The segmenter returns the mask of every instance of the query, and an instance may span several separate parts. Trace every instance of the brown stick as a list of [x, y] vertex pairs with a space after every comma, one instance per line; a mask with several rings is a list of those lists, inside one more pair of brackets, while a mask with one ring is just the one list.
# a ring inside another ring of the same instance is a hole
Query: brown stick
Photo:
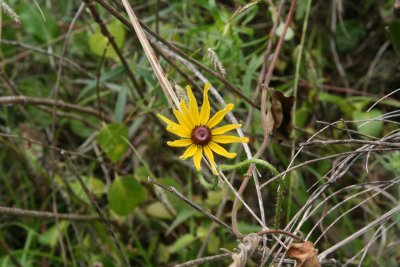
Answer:
[[[74, 104], [65, 102], [61, 100], [56, 100], [43, 98], [31, 97], [20, 95], [22, 96], [8, 96], [0, 97], [0, 106], [4, 105], [17, 104], [24, 105], [28, 104], [35, 105], [41, 105], [53, 107], [56, 101], [57, 107], [63, 109], [67, 109], [92, 115], [98, 117], [99, 115], [97, 110], [92, 108], [84, 107]], [[106, 116], [105, 120], [110, 123], [111, 119]]]
[[86, 215], [72, 214], [68, 214], [48, 212], [28, 210], [18, 208], [4, 207], [0, 207], [0, 214], [3, 215], [7, 215], [23, 217], [43, 219], [55, 219], [57, 218], [62, 220], [79, 221], [94, 221], [101, 220], [100, 216], [94, 215]]

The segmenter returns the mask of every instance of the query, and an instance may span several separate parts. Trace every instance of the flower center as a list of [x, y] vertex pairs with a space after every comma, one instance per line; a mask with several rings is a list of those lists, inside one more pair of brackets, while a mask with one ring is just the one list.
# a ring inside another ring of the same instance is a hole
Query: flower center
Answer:
[[191, 139], [195, 144], [203, 146], [208, 144], [211, 140], [212, 136], [211, 131], [208, 127], [204, 126], [196, 126], [192, 131], [191, 135]]

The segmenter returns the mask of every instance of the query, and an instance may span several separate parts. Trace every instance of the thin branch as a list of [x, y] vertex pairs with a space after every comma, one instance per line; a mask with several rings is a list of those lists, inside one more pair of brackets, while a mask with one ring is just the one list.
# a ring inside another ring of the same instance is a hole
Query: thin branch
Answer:
[[[22, 96], [6, 96], [0, 97], [0, 106], [14, 104], [27, 105], [25, 104], [35, 105], [54, 106], [55, 101], [57, 106], [57, 107], [63, 109], [67, 109], [92, 115], [98, 117], [99, 115], [98, 111], [92, 108], [84, 107], [74, 104], [65, 102], [61, 100], [56, 101], [52, 99], [41, 98], [25, 96], [21, 95]], [[105, 117], [106, 122], [111, 122], [111, 118]]]
[[117, 44], [114, 38], [109, 31], [107, 27], [96, 10], [94, 4], [92, 0], [84, 0], [84, 1], [88, 7], [92, 16], [99, 26], [102, 33], [107, 39], [110, 44], [116, 53], [122, 64], [128, 76], [140, 98], [144, 98], [143, 87], [142, 89], [139, 83], [136, 79], [125, 58], [121, 50]]
[[77, 221], [97, 221], [102, 219], [99, 216], [95, 215], [89, 215], [69, 214], [57, 213], [50, 212], [36, 211], [17, 208], [5, 207], [0, 207], [0, 215], [8, 215], [22, 217], [42, 219], [50, 219], [54, 220], [57, 218], [62, 220]]
[[171, 106], [174, 106], [180, 110], [179, 101], [174, 92], [165, 75], [163, 70], [160, 65], [157, 58], [154, 53], [146, 36], [132, 8], [129, 3], [125, 0], [123, 0], [124, 7], [130, 19], [131, 24], [142, 46], [145, 53], [156, 76], [164, 93], [168, 100]]
[[211, 220], [227, 229], [230, 233], [234, 234], [229, 226], [218, 218], [193, 202], [188, 199], [173, 187], [171, 186], [167, 186], [158, 182], [150, 177], [148, 177], [148, 181], [168, 191], [185, 202], [186, 203], [198, 211], [203, 214]]
[[343, 240], [332, 246], [318, 255], [319, 262], [320, 261], [324, 259], [330, 254], [339, 248], [347, 244], [365, 233], [370, 229], [375, 226], [383, 223], [399, 212], [400, 212], [400, 205], [397, 205], [397, 206], [384, 214], [359, 230], [351, 235], [347, 237]]
[[[249, 104], [255, 108], [260, 109], [260, 107], [249, 98], [241, 92], [241, 90], [237, 88], [227, 80], [221, 75], [215, 71], [207, 67], [198, 61], [187, 55], [183, 52], [174, 46], [169, 43], [161, 37], [154, 32], [142, 22], [138, 20], [140, 25], [143, 29], [157, 40], [167, 47], [167, 48], [188, 61], [200, 69], [208, 73], [219, 80], [225, 85], [227, 89], [233, 92], [240, 97]], [[100, 4], [121, 22], [127, 27], [132, 30], [134, 29], [129, 21], [125, 19], [121, 12], [117, 10], [107, 2], [103, 0], [95, 0]], [[154, 49], [158, 51], [161, 46], [156, 42], [154, 42], [150, 39], [152, 45]], [[125, 11], [120, 1], [113, 1], [118, 4], [121, 10]]]
[[[54, 58], [61, 59], [61, 55], [55, 53], [47, 50], [36, 47], [23, 43], [11, 40], [0, 39], [0, 44], [3, 44], [16, 46], [36, 52], [54, 57]], [[88, 77], [95, 78], [93, 74], [89, 72], [78, 64], [70, 59], [64, 57], [63, 64], [67, 64], [75, 68], [81, 73], [85, 73]]]
[[130, 267], [130, 263], [123, 250], [121, 244], [118, 239], [114, 232], [113, 226], [111, 224], [104, 214], [101, 208], [96, 201], [81, 177], [78, 170], [75, 165], [72, 161], [67, 154], [62, 151], [61, 154], [62, 155], [66, 158], [68, 166], [73, 173], [77, 179], [80, 185], [83, 190], [98, 214], [101, 220], [105, 225], [108, 233], [109, 234], [123, 261], [126, 266]]
[[400, 143], [396, 143], [379, 141], [360, 140], [356, 139], [350, 139], [346, 140], [325, 140], [327, 141], [318, 140], [302, 143], [298, 144], [301, 146], [310, 146], [321, 145], [326, 146], [324, 145], [341, 144], [360, 144], [378, 146], [400, 148]]
[[226, 259], [230, 257], [231, 257], [232, 253], [225, 253], [223, 254], [205, 257], [189, 261], [187, 261], [187, 262], [175, 265], [175, 267], [186, 267], [213, 262]]

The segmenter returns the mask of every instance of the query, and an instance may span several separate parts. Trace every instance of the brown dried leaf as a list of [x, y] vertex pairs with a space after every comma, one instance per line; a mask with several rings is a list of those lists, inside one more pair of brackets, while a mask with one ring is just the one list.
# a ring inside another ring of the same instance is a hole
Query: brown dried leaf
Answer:
[[269, 96], [268, 101], [267, 123], [269, 134], [273, 135], [280, 140], [290, 140], [291, 132], [293, 128], [292, 121], [292, 109], [294, 104], [295, 98], [294, 96], [285, 96], [281, 91], [277, 91], [273, 90], [271, 95]]
[[309, 241], [306, 241], [302, 243], [295, 243], [291, 244], [288, 250], [287, 255], [289, 258], [296, 260], [297, 266], [298, 267], [319, 267], [321, 266], [318, 260], [317, 256], [318, 250], [314, 248], [314, 247], [313, 243]]

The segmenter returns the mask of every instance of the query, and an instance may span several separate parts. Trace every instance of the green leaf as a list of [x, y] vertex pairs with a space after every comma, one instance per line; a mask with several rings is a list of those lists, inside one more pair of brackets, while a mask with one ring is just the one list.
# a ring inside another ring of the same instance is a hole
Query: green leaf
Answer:
[[96, 139], [100, 147], [105, 153], [110, 160], [115, 163], [119, 162], [128, 149], [128, 145], [124, 138], [127, 139], [128, 137], [128, 128], [124, 124], [120, 123], [112, 123], [114, 124], [105, 125], [101, 130]]
[[196, 239], [193, 235], [189, 234], [186, 234], [182, 236], [177, 240], [172, 245], [168, 247], [168, 249], [171, 254], [174, 253], [178, 252], [184, 249], [195, 241]]
[[[105, 50], [107, 46], [107, 51], [105, 55], [106, 58], [110, 58], [119, 61], [118, 55], [113, 48], [108, 42], [107, 38], [99, 31], [89, 37], [89, 46], [91, 51], [97, 56], [102, 57]], [[119, 48], [121, 48], [123, 43], [125, 39], [125, 31], [123, 25], [118, 21], [113, 21], [108, 27], [109, 32], [113, 36], [116, 43]]]
[[172, 216], [161, 202], [157, 201], [157, 202], [152, 203], [146, 207], [146, 214], [148, 214], [148, 215], [158, 219], [172, 219]]
[[118, 122], [122, 122], [123, 120], [125, 109], [128, 97], [128, 92], [126, 88], [125, 90], [121, 90], [119, 91], [117, 100], [115, 106], [115, 121]]
[[49, 246], [51, 247], [55, 247], [60, 236], [60, 232], [62, 235], [67, 230], [69, 226], [69, 222], [63, 221], [62, 220], [59, 224], [59, 230], [57, 229], [57, 225], [55, 225], [50, 228], [42, 234], [39, 236], [38, 241], [43, 245]]
[[187, 222], [188, 219], [194, 216], [197, 212], [196, 210], [187, 208], [179, 212], [179, 213], [169, 227], [166, 232], [167, 236], [170, 233], [177, 227], [181, 224], [185, 222]]
[[133, 176], [126, 176], [122, 177], [118, 177], [114, 180], [109, 189], [108, 194], [108, 199], [110, 207], [115, 213], [121, 216], [125, 216], [132, 212], [138, 205], [144, 202], [147, 198], [147, 192], [146, 188], [141, 185]]
[[[82, 179], [88, 189], [94, 196], [99, 197], [105, 192], [105, 187], [104, 183], [100, 179], [92, 177], [87, 177], [83, 176]], [[70, 181], [69, 185], [72, 191], [79, 199], [88, 204], [90, 204], [90, 201], [88, 197], [77, 180], [75, 180], [71, 182]]]
[[31, 3], [27, 4], [23, 4], [21, 8], [21, 12], [19, 14], [22, 24], [23, 29], [28, 33], [34, 36], [41, 41], [44, 42], [50, 41], [50, 40], [55, 38], [58, 34], [59, 29], [56, 21], [50, 12], [45, 9], [40, 9], [36, 6]]
[[[379, 137], [380, 133], [381, 133], [383, 125], [383, 121], [372, 121], [370, 122], [359, 122], [355, 123], [358, 127], [358, 131], [364, 134], [369, 135], [375, 137]], [[368, 112], [356, 111], [353, 114], [353, 120], [367, 120], [376, 118], [382, 115], [383, 114], [380, 110], [374, 109], [373, 109]]]
[[[84, 138], [88, 138], [93, 132], [93, 130], [89, 127], [86, 126], [83, 122], [76, 120], [70, 120], [69, 122], [72, 132], [80, 137]], [[86, 119], [94, 121], [98, 121], [96, 120], [98, 119], [94, 120], [91, 118], [87, 117]]]

